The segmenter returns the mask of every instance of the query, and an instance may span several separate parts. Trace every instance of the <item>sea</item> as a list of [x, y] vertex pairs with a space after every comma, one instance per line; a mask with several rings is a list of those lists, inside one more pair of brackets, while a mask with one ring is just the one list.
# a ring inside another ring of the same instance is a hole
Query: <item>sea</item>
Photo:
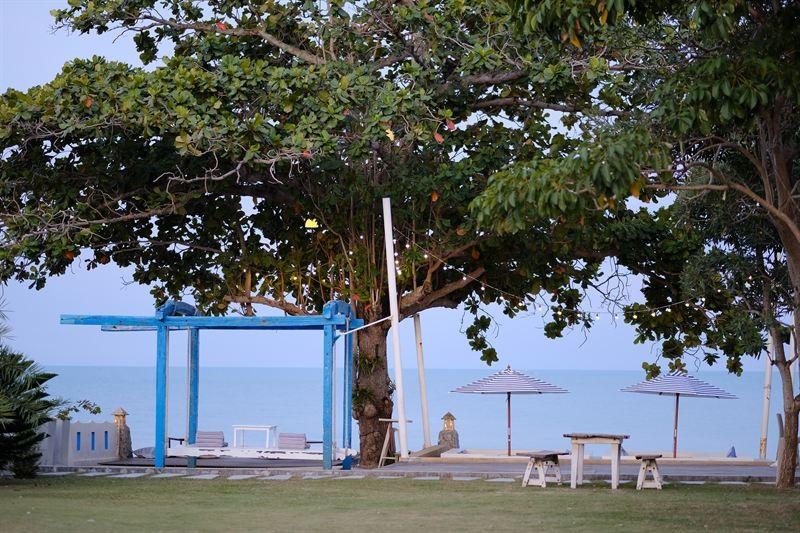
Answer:
[[[671, 450], [675, 398], [623, 392], [619, 389], [644, 380], [642, 371], [550, 370], [520, 370], [568, 390], [569, 394], [512, 396], [512, 445], [518, 449], [568, 449], [568, 442], [562, 434], [573, 432], [621, 433], [631, 435], [624, 445], [628, 452]], [[277, 425], [281, 432], [306, 433], [310, 441], [322, 439], [322, 369], [292, 368], [201, 367], [200, 376], [199, 430], [222, 430], [230, 443], [234, 424]], [[679, 416], [679, 451], [725, 454], [734, 446], [738, 457], [757, 457], [761, 424], [764, 373], [748, 371], [739, 377], [718, 371], [705, 371], [694, 375], [737, 396], [736, 400], [681, 398]], [[74, 416], [75, 421], [112, 420], [111, 414], [118, 406], [127, 410], [134, 448], [154, 445], [155, 369], [150, 367], [92, 366], [51, 366], [46, 369], [58, 374], [48, 385], [50, 393], [68, 401], [89, 400], [101, 406], [102, 414], [92, 417], [84, 413]], [[462, 448], [505, 449], [506, 404], [505, 395], [477, 395], [456, 393], [452, 390], [497, 370], [428, 369], [426, 375], [432, 441], [436, 441], [444, 412], [454, 414]], [[169, 372], [169, 436], [183, 436], [186, 432], [186, 368], [172, 367]], [[409, 448], [420, 449], [423, 443], [418, 377], [416, 368], [404, 371], [406, 417], [413, 421], [409, 426]], [[780, 410], [780, 382], [774, 374], [767, 457], [774, 457], [778, 431], [774, 414]], [[337, 383], [336, 438], [342, 440], [341, 369]], [[353, 442], [358, 443], [358, 425], [353, 422]], [[247, 436], [255, 441], [260, 435]]]

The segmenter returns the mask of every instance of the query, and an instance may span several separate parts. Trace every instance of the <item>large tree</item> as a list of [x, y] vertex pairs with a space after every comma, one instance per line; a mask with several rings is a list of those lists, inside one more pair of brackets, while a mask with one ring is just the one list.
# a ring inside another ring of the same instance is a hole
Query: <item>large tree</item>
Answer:
[[[522, 231], [544, 214], [567, 219], [601, 213], [610, 218], [632, 197], [648, 202], [668, 194], [673, 205], [652, 218], [667, 234], [690, 235], [701, 243], [670, 269], [655, 256], [645, 280], [646, 313], [642, 305], [629, 306], [624, 318], [637, 327], [641, 339], [662, 340], [662, 354], [674, 369], [683, 367], [685, 355], [699, 353], [711, 364], [723, 354], [731, 371], [741, 372], [741, 355], [760, 355], [769, 336], [773, 341], [771, 360], [781, 377], [786, 443], [777, 478], [778, 487], [794, 486], [800, 399], [795, 393], [789, 366], [799, 357], [785, 349], [785, 341], [800, 328], [800, 209], [798, 194], [800, 66], [796, 45], [800, 40], [800, 7], [795, 1], [751, 2], [736, 0], [673, 2], [516, 0], [511, 3], [523, 31], [532, 35], [550, 35], [553, 43], [561, 43], [559, 59], [545, 68], [554, 87], [583, 82], [588, 94], [601, 98], [606, 116], [588, 117], [576, 124], [573, 116], [564, 117], [566, 127], [576, 126], [579, 143], [570, 154], [559, 153], [511, 165], [490, 179], [486, 193], [473, 204], [483, 224], [507, 232]], [[646, 246], [624, 250], [633, 266], [649, 255]], [[561, 203], [547, 202], [555, 190], [568, 191]], [[651, 374], [659, 372], [659, 365], [645, 365]], [[688, 300], [685, 311], [673, 304]], [[532, 208], [547, 209], [530, 218]], [[648, 310], [663, 306], [671, 312]]]
[[[454, 308], [465, 302], [477, 318], [466, 334], [488, 364], [497, 359], [484, 334], [489, 324], [482, 305], [499, 301], [512, 316], [545, 290], [558, 308], [573, 309], [580, 294], [600, 276], [599, 237], [591, 216], [580, 220], [538, 219], [514, 236], [477, 230], [467, 209], [497, 168], [569, 149], [573, 141], [553, 129], [545, 117], [551, 111], [576, 116], [604, 114], [581, 78], [553, 85], [549, 65], [559, 62], [560, 46], [515, 32], [505, 4], [490, 1], [384, 2], [252, 2], [229, 0], [200, 3], [178, 0], [69, 0], [67, 7], [54, 13], [57, 24], [82, 33], [114, 31], [133, 36], [147, 69], [96, 58], [71, 61], [53, 81], [24, 93], [12, 90], [0, 97], [0, 238], [0, 278], [25, 280], [37, 288], [81, 259], [91, 268], [110, 263], [134, 267], [134, 280], [151, 285], [158, 301], [187, 292], [208, 312], [226, 313], [232, 305], [249, 315], [261, 304], [295, 315], [317, 312], [328, 298], [348, 299], [369, 324], [389, 314], [379, 201], [384, 195], [393, 198], [401, 319], [433, 307]], [[393, 385], [387, 374], [386, 345], [387, 321], [359, 332], [353, 415], [359, 420], [362, 463], [375, 465], [386, 428], [377, 419], [391, 417]], [[548, 333], [552, 335], [584, 318], [565, 314]], [[554, 191], [553, 203], [569, 198], [568, 191]], [[160, 49], [170, 51], [162, 62], [155, 61]], [[598, 229], [608, 224], [598, 216]]]

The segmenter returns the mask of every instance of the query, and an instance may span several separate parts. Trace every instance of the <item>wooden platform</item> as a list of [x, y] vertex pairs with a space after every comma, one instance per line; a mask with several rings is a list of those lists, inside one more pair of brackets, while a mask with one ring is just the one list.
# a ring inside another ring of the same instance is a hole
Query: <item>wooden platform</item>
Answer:
[[[229, 458], [216, 458], [214, 459], [197, 459], [197, 468], [212, 468], [216, 469], [225, 468], [270, 469], [301, 468], [322, 468], [322, 460], [271, 459]], [[104, 466], [154, 467], [154, 459], [138, 458], [126, 459], [99, 463]], [[187, 462], [186, 458], [171, 457], [166, 459], [166, 467], [187, 467]], [[342, 462], [334, 462], [334, 465], [340, 465]]]

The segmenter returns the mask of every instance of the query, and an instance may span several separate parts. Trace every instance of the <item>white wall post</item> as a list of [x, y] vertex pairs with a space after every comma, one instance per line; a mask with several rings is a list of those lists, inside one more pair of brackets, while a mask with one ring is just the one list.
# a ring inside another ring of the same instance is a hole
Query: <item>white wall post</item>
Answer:
[[422, 338], [421, 325], [421, 319], [419, 313], [415, 313], [413, 317], [416, 345], [417, 363], [421, 405], [423, 429], [423, 448], [431, 447], [430, 425], [429, 421], [428, 406], [424, 364]]
[[400, 451], [400, 456], [406, 459], [409, 455], [407, 436], [407, 421], [405, 413], [401, 354], [400, 349], [399, 324], [399, 313], [394, 254], [393, 227], [391, 213], [391, 198], [382, 198], [387, 271], [391, 320], [392, 340], [396, 398], [395, 403], [398, 415], [398, 427]]
[[768, 335], [767, 353], [764, 358], [765, 360], [765, 373], [763, 393], [761, 429], [759, 452], [759, 459], [766, 459], [767, 451], [767, 443], [770, 409], [772, 370], [773, 342], [771, 335]]
[[[799, 390], [798, 385], [798, 368], [800, 368], [800, 358], [793, 363], [791, 367], [791, 372], [792, 382], [794, 389], [794, 395]], [[789, 352], [790, 354], [789, 358], [794, 357], [796, 352], [796, 343], [794, 330], [793, 327], [790, 336], [790, 342], [789, 344], [790, 348]], [[792, 323], [794, 322], [792, 319]]]

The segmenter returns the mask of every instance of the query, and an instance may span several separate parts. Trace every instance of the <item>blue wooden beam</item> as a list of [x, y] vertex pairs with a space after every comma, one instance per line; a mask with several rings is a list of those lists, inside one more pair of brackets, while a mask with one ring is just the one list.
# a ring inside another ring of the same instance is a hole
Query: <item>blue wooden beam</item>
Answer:
[[323, 468], [328, 470], [332, 469], [333, 455], [333, 429], [332, 425], [333, 391], [333, 361], [334, 339], [334, 329], [331, 325], [324, 328], [324, 348], [323, 379]]
[[[188, 333], [188, 359], [187, 364], [188, 381], [187, 424], [187, 431], [186, 440], [187, 444], [194, 444], [196, 440], [198, 421], [199, 381], [199, 330], [195, 329], [190, 329]], [[196, 457], [189, 457], [187, 460], [187, 466], [191, 468], [196, 467]]]
[[159, 327], [157, 331], [156, 388], [156, 398], [155, 443], [155, 468], [164, 468], [166, 456], [166, 433], [167, 411], [167, 383], [168, 353], [169, 333], [166, 327]]
[[189, 378], [187, 416], [188, 416], [187, 433], [187, 444], [195, 444], [198, 424], [199, 374], [199, 330], [190, 328], [188, 336], [188, 366], [187, 370]]
[[72, 315], [61, 315], [61, 324], [82, 325], [91, 325], [141, 328], [145, 327], [154, 329], [162, 325], [172, 329], [185, 329], [189, 328], [206, 329], [257, 329], [320, 330], [327, 326], [333, 326], [338, 329], [345, 329], [348, 319], [342, 315], [334, 315], [330, 318], [326, 318], [320, 315], [298, 316], [262, 317], [222, 316], [217, 317], [201, 316], [167, 316], [161, 322], [154, 317], [132, 316]]
[[345, 336], [344, 344], [343, 379], [343, 436], [342, 441], [345, 448], [350, 450], [352, 442], [352, 409], [353, 365], [353, 334]]

